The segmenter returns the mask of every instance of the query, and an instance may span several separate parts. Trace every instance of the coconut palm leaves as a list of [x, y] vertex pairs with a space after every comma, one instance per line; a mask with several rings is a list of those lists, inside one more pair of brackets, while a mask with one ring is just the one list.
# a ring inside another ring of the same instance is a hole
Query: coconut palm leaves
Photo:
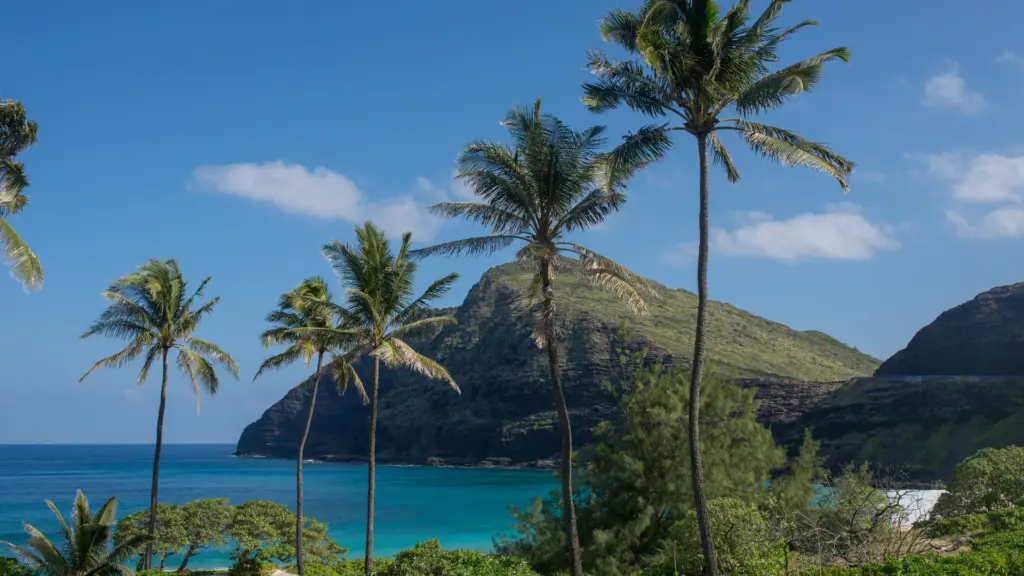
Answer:
[[[303, 514], [303, 471], [304, 449], [309, 436], [323, 367], [324, 356], [329, 353], [337, 354], [345, 349], [348, 334], [338, 324], [340, 320], [336, 311], [326, 304], [332, 303], [332, 295], [325, 281], [317, 276], [305, 280], [296, 288], [280, 296], [277, 309], [268, 314], [266, 320], [273, 325], [260, 336], [264, 346], [287, 345], [284, 351], [265, 360], [256, 374], [254, 380], [266, 370], [279, 368], [301, 359], [308, 366], [316, 358], [316, 370], [313, 377], [310, 404], [303, 433], [298, 446], [297, 463], [296, 554], [298, 576], [304, 576], [303, 529], [305, 522]], [[365, 399], [366, 395], [361, 380], [346, 358], [338, 357], [335, 363], [335, 374], [339, 389], [342, 393], [351, 378], [356, 386]], [[316, 331], [302, 331], [311, 327]]]
[[93, 515], [88, 502], [82, 491], [76, 493], [70, 526], [52, 501], [45, 502], [55, 515], [60, 525], [60, 537], [65, 542], [55, 543], [32, 525], [26, 524], [24, 529], [30, 538], [24, 547], [19, 547], [7, 542], [0, 543], [23, 562], [30, 569], [46, 576], [126, 576], [134, 573], [123, 564], [149, 540], [149, 536], [137, 536], [111, 548], [113, 533], [116, 521], [116, 498], [111, 498]]
[[128, 340], [127, 346], [119, 352], [98, 361], [81, 377], [80, 382], [101, 367], [122, 367], [141, 356], [144, 360], [137, 381], [141, 385], [147, 378], [154, 362], [171, 351], [175, 352], [176, 364], [182, 374], [191, 382], [199, 410], [201, 391], [214, 396], [221, 385], [213, 364], [219, 364], [226, 368], [237, 378], [238, 368], [234, 360], [216, 345], [193, 336], [201, 321], [213, 312], [220, 299], [214, 298], [199, 306], [196, 305], [211, 277], [204, 278], [195, 291], [190, 294], [177, 260], [153, 260], [141, 265], [138, 271], [123, 277], [112, 284], [103, 294], [111, 304], [82, 336], [83, 340], [97, 335]]
[[[110, 302], [109, 306], [83, 335], [83, 339], [97, 335], [127, 340], [128, 344], [124, 349], [95, 363], [81, 378], [80, 382], [101, 367], [122, 367], [142, 356], [143, 363], [137, 380], [140, 386], [147, 378], [154, 363], [158, 360], [162, 363], [162, 380], [157, 426], [151, 493], [149, 535], [155, 532], [159, 471], [170, 353], [174, 351], [177, 367], [192, 384], [198, 411], [202, 390], [213, 396], [219, 389], [219, 380], [213, 364], [221, 364], [237, 379], [238, 367], [234, 360], [215, 344], [196, 338], [193, 334], [203, 319], [214, 311], [220, 298], [214, 298], [199, 306], [198, 301], [211, 277], [205, 278], [191, 295], [176, 260], [154, 260], [141, 265], [138, 270], [114, 282], [103, 294]], [[151, 565], [152, 545], [147, 545], [144, 566], [148, 570]]]
[[618, 263], [569, 239], [571, 235], [595, 226], [621, 207], [626, 199], [623, 189], [626, 181], [642, 163], [629, 156], [610, 163], [611, 157], [599, 152], [605, 142], [601, 125], [575, 132], [551, 115], [541, 115], [539, 101], [530, 109], [512, 108], [503, 122], [512, 137], [512, 145], [478, 141], [468, 144], [458, 158], [458, 177], [469, 185], [479, 200], [464, 202], [442, 202], [431, 207], [432, 212], [445, 218], [463, 218], [489, 228], [491, 234], [440, 244], [416, 251], [416, 255], [481, 255], [518, 245], [517, 259], [537, 269], [530, 295], [537, 312], [533, 339], [548, 352], [553, 398], [559, 418], [562, 441], [562, 487], [564, 515], [569, 544], [569, 556], [574, 576], [582, 576], [582, 561], [572, 496], [572, 443], [568, 410], [559, 374], [553, 285], [556, 271], [572, 267], [596, 285], [612, 292], [638, 313], [647, 313], [645, 298], [657, 295], [648, 283]]
[[0, 103], [0, 257], [9, 265], [11, 275], [27, 289], [39, 289], [43, 280], [43, 269], [37, 257], [7, 219], [19, 213], [27, 207], [30, 198], [22, 193], [29, 184], [23, 162], [16, 161], [15, 157], [36, 142], [38, 125], [27, 119], [25, 108], [20, 102], [3, 99]]
[[706, 574], [714, 575], [717, 571], [705, 496], [699, 445], [699, 396], [706, 349], [709, 181], [709, 154], [731, 183], [740, 179], [740, 173], [719, 134], [736, 133], [753, 152], [785, 166], [806, 166], [828, 174], [846, 191], [854, 164], [825, 145], [805, 139], [788, 130], [755, 122], [753, 116], [781, 107], [794, 96], [812, 90], [819, 81], [824, 63], [834, 60], [849, 61], [847, 48], [835, 48], [788, 66], [774, 68], [780, 45], [800, 30], [817, 23], [809, 20], [784, 28], [775, 24], [788, 0], [771, 0], [765, 11], [755, 18], [750, 12], [750, 0], [739, 0], [726, 11], [714, 0], [648, 0], [636, 11], [612, 10], [599, 25], [604, 40], [621, 45], [634, 59], [614, 62], [599, 51], [591, 51], [589, 65], [597, 80], [584, 85], [584, 104], [593, 111], [602, 112], [624, 106], [665, 122], [647, 125], [627, 136], [610, 157], [611, 166], [647, 164], [664, 157], [673, 144], [673, 133], [686, 132], [697, 138], [699, 157], [699, 189], [698, 310], [691, 380], [689, 424], [693, 490]]
[[[819, 83], [824, 63], [835, 60], [849, 61], [849, 50], [841, 46], [790, 65], [773, 69], [779, 46], [798, 31], [818, 23], [808, 20], [786, 28], [775, 25], [787, 0], [772, 0], [764, 13], [753, 19], [749, 0], [742, 0], [724, 12], [716, 0], [649, 0], [636, 11], [613, 10], [600, 23], [602, 38], [623, 47], [636, 59], [615, 62], [599, 51], [590, 51], [589, 67], [597, 79], [584, 85], [584, 104], [593, 111], [602, 112], [624, 106], [655, 118], [667, 118], [666, 123], [647, 125], [628, 136], [615, 152], [618, 159], [646, 163], [662, 158], [671, 147], [673, 132], [684, 131], [704, 139], [716, 164], [722, 168], [731, 183], [740, 179], [739, 172], [718, 133], [734, 132], [756, 153], [786, 166], [807, 166], [833, 176], [846, 191], [854, 164], [822, 144], [804, 139], [788, 130], [755, 122], [749, 118], [784, 105], [793, 97], [813, 89]], [[722, 117], [731, 110], [735, 117]]]
[[454, 391], [460, 392], [456, 382], [441, 364], [419, 353], [409, 342], [429, 336], [444, 326], [455, 323], [454, 316], [432, 316], [430, 304], [445, 295], [459, 275], [452, 273], [432, 283], [417, 298], [413, 288], [417, 265], [410, 257], [411, 233], [403, 234], [398, 251], [394, 252], [383, 231], [369, 221], [355, 229], [357, 241], [354, 246], [334, 241], [325, 245], [321, 251], [340, 278], [346, 290], [343, 304], [337, 305], [326, 302], [321, 304], [334, 312], [340, 320], [340, 327], [332, 330], [305, 327], [305, 332], [326, 333], [347, 343], [348, 350], [334, 365], [342, 367], [366, 354], [373, 358], [373, 377], [370, 401], [369, 468], [365, 572], [371, 575], [372, 567], [375, 478], [375, 451], [380, 363], [391, 368], [406, 368], [432, 379], [445, 381]]

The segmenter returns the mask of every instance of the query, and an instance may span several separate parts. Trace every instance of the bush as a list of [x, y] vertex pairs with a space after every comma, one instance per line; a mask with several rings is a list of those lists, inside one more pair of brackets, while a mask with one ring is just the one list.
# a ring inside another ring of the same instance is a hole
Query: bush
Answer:
[[1009, 509], [996, 510], [985, 514], [978, 514], [949, 518], [941, 518], [925, 522], [921, 525], [929, 537], [949, 537], [973, 534], [980, 532], [1009, 532], [1019, 530], [1024, 530], [1024, 508], [1011, 508]]
[[995, 510], [1024, 506], [1024, 447], [1011, 446], [1003, 449], [984, 449], [967, 458], [955, 467], [951, 483], [937, 501], [933, 511], [934, 516], [938, 518], [951, 518], [989, 512]]
[[428, 540], [417, 544], [414, 548], [403, 551], [396, 555], [393, 563], [382, 575], [387, 576], [531, 576], [535, 574], [524, 559], [506, 556], [495, 556], [469, 550], [444, 550], [438, 540]]
[[139, 570], [135, 572], [136, 576], [166, 576], [166, 573], [164, 571], [157, 569], [152, 569], [148, 570]]
[[[304, 566], [304, 572], [305, 576], [338, 576], [338, 573], [330, 566], [324, 564], [312, 563], [306, 563]], [[295, 570], [289, 570], [291, 571], [297, 573]]]
[[34, 572], [13, 558], [4, 557], [0, 557], [0, 576], [34, 576]]
[[275, 567], [272, 562], [256, 555], [255, 557], [242, 559], [236, 559], [228, 571], [228, 576], [268, 576], [274, 571]]
[[[331, 566], [335, 573], [341, 576], [364, 576], [364, 568], [365, 562], [362, 558], [357, 560], [344, 560], [336, 563]], [[388, 558], [375, 558], [373, 561], [373, 573], [377, 576], [385, 576], [387, 572], [393, 563], [393, 560]]]
[[[778, 573], [783, 565], [784, 544], [778, 535], [774, 534], [756, 506], [734, 499], [725, 498], [708, 501], [708, 508], [719, 573], [741, 576], [759, 576]], [[661, 562], [641, 573], [645, 576], [671, 576], [677, 573], [689, 575], [701, 575], [703, 566], [703, 557], [698, 526], [695, 511], [690, 511], [685, 519], [673, 525], [670, 531], [670, 543]]]

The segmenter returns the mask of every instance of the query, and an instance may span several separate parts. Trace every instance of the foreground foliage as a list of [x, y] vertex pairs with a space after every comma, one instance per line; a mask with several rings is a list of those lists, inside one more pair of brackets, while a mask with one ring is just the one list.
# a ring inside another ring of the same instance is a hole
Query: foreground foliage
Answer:
[[112, 536], [116, 519], [116, 498], [110, 498], [94, 514], [85, 496], [80, 490], [76, 493], [70, 525], [51, 500], [46, 503], [58, 520], [62, 542], [56, 544], [32, 525], [25, 524], [25, 530], [30, 539], [23, 548], [7, 542], [0, 542], [0, 547], [6, 548], [22, 561], [27, 568], [41, 575], [50, 576], [123, 576], [132, 572], [122, 565], [148, 541], [148, 535], [135, 535], [114, 546]]
[[[394, 559], [377, 559], [374, 563], [373, 576], [536, 576], [526, 561], [517, 557], [489, 555], [470, 550], [445, 550], [436, 539], [418, 543], [415, 547], [398, 553]], [[358, 576], [364, 573], [364, 561], [355, 560], [338, 563], [332, 566], [329, 571], [321, 570], [310, 572], [311, 576]]]
[[[171, 556], [182, 556], [182, 561], [175, 571], [183, 573], [191, 559], [204, 551], [224, 547], [227, 543], [227, 531], [232, 519], [233, 507], [229, 505], [227, 499], [201, 499], [181, 505], [158, 503], [157, 523], [153, 538], [154, 556], [159, 559], [158, 570], [164, 570], [167, 559]], [[114, 536], [115, 543], [121, 543], [148, 532], [149, 509], [130, 514], [119, 521]], [[144, 561], [144, 557], [140, 556], [136, 569], [141, 571]]]
[[934, 515], [941, 518], [950, 518], [979, 514], [1001, 509], [1024, 506], [1024, 447], [1011, 446], [1003, 449], [986, 448], [965, 459], [953, 470], [953, 478], [935, 505]]

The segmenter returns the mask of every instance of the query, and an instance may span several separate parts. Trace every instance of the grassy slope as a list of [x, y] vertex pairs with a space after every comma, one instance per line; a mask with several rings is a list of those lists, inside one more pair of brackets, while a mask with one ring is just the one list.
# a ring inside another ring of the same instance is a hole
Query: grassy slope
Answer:
[[[833, 381], [872, 374], [879, 364], [878, 360], [817, 331], [798, 331], [720, 302], [710, 302], [710, 342], [709, 357], [718, 367], [749, 376], [779, 376], [816, 381]], [[650, 316], [636, 317], [610, 293], [596, 288], [580, 277], [572, 274], [562, 274], [555, 279], [556, 304], [559, 312], [571, 322], [586, 314], [614, 326], [624, 320], [653, 346], [664, 350], [676, 356], [688, 358], [692, 355], [693, 332], [696, 321], [697, 296], [693, 293], [656, 286], [662, 298], [649, 301]], [[529, 284], [532, 271], [514, 264], [507, 264], [491, 270], [488, 274], [495, 279], [523, 291]]]

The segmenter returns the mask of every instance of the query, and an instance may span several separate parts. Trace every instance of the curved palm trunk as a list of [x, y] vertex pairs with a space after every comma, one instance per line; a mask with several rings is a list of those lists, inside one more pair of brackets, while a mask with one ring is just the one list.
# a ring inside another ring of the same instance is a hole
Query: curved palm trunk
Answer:
[[700, 175], [699, 247], [698, 264], [698, 310], [690, 385], [689, 418], [689, 426], [692, 485], [704, 559], [704, 575], [709, 576], [717, 576], [717, 566], [708, 513], [703, 474], [703, 469], [699, 445], [699, 415], [700, 389], [706, 352], [705, 335], [707, 296], [708, 242], [709, 230], [709, 195], [707, 145], [707, 134], [697, 135], [699, 151]]
[[296, 527], [296, 565], [298, 576], [304, 576], [303, 541], [303, 529], [304, 525], [303, 508], [303, 469], [304, 449], [309, 433], [314, 412], [324, 352], [320, 351], [318, 355], [318, 360], [306, 424], [298, 447], [297, 468], [297, 486]]
[[[152, 476], [150, 510], [148, 533], [151, 538], [155, 535], [157, 514], [159, 468], [162, 446], [162, 434], [166, 402], [166, 397], [168, 377], [168, 351], [165, 347], [163, 351], [162, 364], [163, 364], [162, 383], [157, 423], [155, 452], [154, 456]], [[151, 566], [153, 550], [152, 540], [147, 543], [144, 561], [144, 568], [148, 570]]]
[[544, 338], [549, 360], [550, 376], [554, 401], [559, 420], [562, 443], [562, 465], [561, 472], [564, 520], [568, 539], [572, 576], [583, 576], [582, 560], [573, 498], [572, 477], [572, 445], [571, 428], [566, 401], [560, 378], [556, 335], [554, 329], [554, 309], [551, 267], [550, 261], [541, 261], [542, 307]]
[[364, 566], [366, 576], [372, 575], [374, 505], [375, 489], [375, 447], [377, 420], [378, 392], [380, 361], [375, 356], [374, 360], [372, 390], [370, 423], [369, 446], [368, 477], [367, 518], [367, 525]]

